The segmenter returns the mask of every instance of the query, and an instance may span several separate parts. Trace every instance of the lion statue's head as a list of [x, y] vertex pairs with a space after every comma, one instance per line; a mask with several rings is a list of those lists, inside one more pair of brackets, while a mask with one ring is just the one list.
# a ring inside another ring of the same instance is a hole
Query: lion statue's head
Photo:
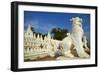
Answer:
[[76, 25], [80, 25], [78, 26], [82, 27], [82, 19], [79, 17], [74, 17], [71, 19], [69, 20], [73, 23], [72, 24], [76, 26]]

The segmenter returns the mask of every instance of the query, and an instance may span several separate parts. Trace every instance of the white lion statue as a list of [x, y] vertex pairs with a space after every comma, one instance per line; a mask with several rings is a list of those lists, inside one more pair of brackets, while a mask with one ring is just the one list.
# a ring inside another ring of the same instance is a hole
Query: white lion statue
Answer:
[[[88, 58], [89, 56], [85, 51], [83, 47], [83, 44], [86, 48], [88, 48], [86, 43], [88, 42], [86, 41], [86, 37], [84, 37], [84, 32], [82, 28], [82, 19], [78, 17], [73, 18], [70, 20], [72, 22], [72, 31], [71, 31], [70, 35], [67, 36], [67, 37], [64, 38], [60, 43], [60, 44], [62, 46], [62, 52], [64, 56], [66, 56], [66, 57], [74, 57], [74, 55], [71, 53], [71, 49], [73, 44], [74, 45], [74, 49], [76, 49], [76, 51], [79, 57], [81, 57], [81, 58]], [[84, 41], [82, 41], [82, 38]], [[84, 38], [83, 38], [84, 37]]]

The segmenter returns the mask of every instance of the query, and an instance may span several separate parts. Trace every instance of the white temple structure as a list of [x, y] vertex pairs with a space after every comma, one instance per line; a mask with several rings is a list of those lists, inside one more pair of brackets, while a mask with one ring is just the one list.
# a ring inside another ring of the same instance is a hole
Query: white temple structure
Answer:
[[24, 57], [27, 58], [30, 56], [33, 56], [34, 54], [34, 57], [37, 56], [41, 55], [40, 56], [44, 54], [46, 54], [52, 57], [54, 56], [55, 51], [57, 51], [57, 49], [58, 43], [61, 41], [55, 40], [52, 38], [51, 37], [50, 32], [48, 32], [48, 35], [44, 37], [44, 40], [41, 34], [40, 36], [39, 33], [36, 37], [36, 34], [32, 32], [31, 27], [29, 24], [28, 27], [26, 31], [25, 33], [24, 31]]

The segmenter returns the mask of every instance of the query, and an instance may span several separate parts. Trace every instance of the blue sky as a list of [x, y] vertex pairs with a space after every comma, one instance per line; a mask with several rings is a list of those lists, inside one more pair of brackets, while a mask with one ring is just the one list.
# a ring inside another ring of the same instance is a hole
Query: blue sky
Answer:
[[60, 27], [61, 28], [68, 29], [70, 32], [72, 28], [72, 23], [70, 21], [71, 18], [74, 17], [79, 17], [83, 19], [83, 24], [82, 22], [83, 29], [87, 37], [89, 38], [90, 34], [90, 14], [83, 14], [79, 13], [81, 14], [77, 13], [60, 13], [56, 12], [58, 13], [54, 12], [40, 12], [28, 11], [24, 11], [24, 28], [26, 31], [28, 24], [29, 24], [34, 27], [37, 32], [46, 33], [52, 29], [52, 28], [56, 28]]

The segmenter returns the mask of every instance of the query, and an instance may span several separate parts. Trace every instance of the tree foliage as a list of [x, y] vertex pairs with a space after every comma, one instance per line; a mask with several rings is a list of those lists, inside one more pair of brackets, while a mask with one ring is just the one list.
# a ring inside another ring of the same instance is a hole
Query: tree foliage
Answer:
[[67, 36], [66, 33], [67, 35], [68, 31], [67, 29], [56, 28], [54, 28], [51, 30], [51, 34], [53, 34], [53, 38], [59, 40], [61, 40]]

